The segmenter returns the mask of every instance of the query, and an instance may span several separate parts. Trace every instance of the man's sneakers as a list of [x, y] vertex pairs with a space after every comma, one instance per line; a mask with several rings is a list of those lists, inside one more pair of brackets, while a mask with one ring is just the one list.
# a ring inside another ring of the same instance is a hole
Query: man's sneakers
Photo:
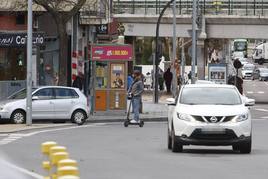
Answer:
[[137, 121], [133, 119], [129, 122], [135, 124], [140, 122], [138, 121]]

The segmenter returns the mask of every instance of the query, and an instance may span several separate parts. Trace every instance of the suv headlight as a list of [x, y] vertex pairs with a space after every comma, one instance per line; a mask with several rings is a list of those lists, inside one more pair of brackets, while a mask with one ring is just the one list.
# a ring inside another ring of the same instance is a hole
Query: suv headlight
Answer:
[[177, 115], [178, 119], [186, 121], [190, 121], [188, 122], [192, 121], [192, 119], [191, 115], [187, 114], [177, 113]]
[[241, 122], [247, 120], [249, 116], [247, 112], [246, 114], [242, 114], [235, 117], [232, 121], [235, 122]]

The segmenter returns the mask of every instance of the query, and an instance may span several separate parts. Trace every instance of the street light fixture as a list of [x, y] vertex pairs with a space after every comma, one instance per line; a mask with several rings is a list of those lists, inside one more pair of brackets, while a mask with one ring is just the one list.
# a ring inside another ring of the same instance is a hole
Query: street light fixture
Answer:
[[174, 0], [170, 0], [165, 6], [162, 10], [158, 18], [156, 28], [155, 46], [155, 59], [154, 63], [155, 62], [154, 79], [154, 103], [158, 103], [158, 69], [159, 57], [160, 59], [159, 54], [159, 29], [161, 20], [163, 15], [166, 10], [170, 5], [170, 4], [174, 2]]

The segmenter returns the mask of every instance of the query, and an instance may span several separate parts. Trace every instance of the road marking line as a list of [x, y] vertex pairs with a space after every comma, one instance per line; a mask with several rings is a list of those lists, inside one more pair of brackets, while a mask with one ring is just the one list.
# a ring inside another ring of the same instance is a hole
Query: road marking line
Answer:
[[251, 91], [247, 91], [248, 94], [253, 94], [255, 92]]
[[254, 121], [266, 121], [268, 120], [263, 118], [260, 118], [256, 119], [251, 119]]
[[263, 116], [265, 117], [260, 117], [263, 119], [268, 119], [268, 116]]
[[255, 110], [263, 112], [268, 112], [268, 110], [267, 109], [255, 108]]
[[0, 134], [0, 137], [4, 137], [9, 136], [9, 134]]
[[258, 91], [258, 94], [264, 94], [264, 92], [262, 91]]
[[45, 177], [43, 176], [42, 176], [36, 173], [32, 172], [28, 170], [15, 165], [10, 163], [6, 161], [3, 161], [2, 163], [9, 167], [14, 169], [22, 173], [32, 177], [36, 179], [42, 179]]

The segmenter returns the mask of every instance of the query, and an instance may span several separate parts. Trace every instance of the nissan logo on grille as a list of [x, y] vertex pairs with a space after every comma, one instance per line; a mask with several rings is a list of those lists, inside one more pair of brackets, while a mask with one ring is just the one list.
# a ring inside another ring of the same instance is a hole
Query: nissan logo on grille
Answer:
[[216, 123], [217, 122], [217, 118], [214, 116], [213, 115], [210, 119], [210, 120], [212, 123]]

